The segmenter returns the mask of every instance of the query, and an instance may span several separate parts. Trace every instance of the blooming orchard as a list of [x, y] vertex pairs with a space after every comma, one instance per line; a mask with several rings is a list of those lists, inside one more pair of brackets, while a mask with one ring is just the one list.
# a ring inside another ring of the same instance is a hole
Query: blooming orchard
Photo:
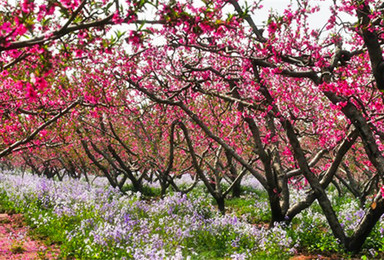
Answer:
[[[175, 183], [175, 178], [188, 172], [203, 182], [221, 210], [225, 212], [225, 199], [231, 190], [236, 197], [243, 176], [248, 173], [258, 180], [267, 192], [272, 213], [271, 223], [290, 221], [317, 199], [335, 237], [350, 251], [358, 251], [371, 230], [384, 212], [384, 202], [380, 189], [384, 177], [383, 136], [383, 114], [384, 66], [381, 46], [383, 42], [383, 3], [375, 1], [334, 1], [330, 7], [331, 15], [320, 30], [309, 24], [309, 17], [322, 14], [322, 1], [301, 0], [285, 9], [282, 15], [271, 13], [267, 21], [258, 21], [252, 11], [264, 9], [257, 0], [247, 4], [232, 0], [208, 1], [89, 1], [51, 1], [47, 4], [26, 0], [13, 5], [3, 2], [1, 8], [3, 14], [0, 32], [1, 71], [0, 78], [2, 139], [0, 155], [5, 162], [28, 166], [36, 173], [52, 176], [66, 173], [74, 177], [90, 173], [105, 175], [111, 185], [121, 190], [129, 180], [137, 191], [143, 189], [143, 179], [159, 178], [164, 193], [168, 188], [188, 192]], [[346, 234], [325, 191], [330, 184], [345, 187], [364, 204], [370, 205], [362, 220], [352, 233]], [[291, 203], [289, 185], [310, 188], [302, 200]], [[354, 18], [353, 22], [341, 20], [344, 13]], [[222, 186], [224, 179], [230, 187]]]

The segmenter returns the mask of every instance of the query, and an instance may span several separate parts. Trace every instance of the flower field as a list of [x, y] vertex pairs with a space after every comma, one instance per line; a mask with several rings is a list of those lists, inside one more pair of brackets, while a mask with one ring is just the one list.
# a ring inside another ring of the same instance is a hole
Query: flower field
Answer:
[[[267, 197], [258, 185], [250, 179], [244, 181], [242, 197], [227, 200], [228, 213], [224, 216], [218, 213], [211, 199], [201, 186], [186, 195], [170, 192], [161, 200], [156, 194], [157, 190], [156, 186], [148, 187], [148, 194], [135, 193], [128, 190], [126, 196], [114, 189], [102, 178], [96, 178], [91, 185], [81, 180], [65, 179], [61, 182], [27, 174], [22, 175], [11, 172], [3, 172], [0, 176], [1, 211], [23, 213], [27, 222], [31, 227], [30, 236], [43, 240], [47, 245], [54, 244], [61, 249], [59, 259], [288, 259], [299, 254], [324, 256], [355, 257], [363, 259], [379, 258], [384, 250], [384, 222], [380, 222], [376, 229], [368, 239], [360, 256], [346, 255], [326, 227], [326, 220], [317, 204], [302, 213], [288, 226], [280, 225], [267, 229], [266, 221], [271, 217], [267, 206]], [[359, 209], [357, 202], [345, 196], [340, 199], [336, 192], [330, 191], [333, 203], [346, 230], [352, 230], [364, 212]], [[305, 190], [293, 192], [293, 200], [302, 196]]]
[[384, 0], [374, 1], [298, 0], [294, 1], [182, 0], [48, 0], [0, 1], [0, 223], [0, 259], [169, 259], [310, 259], [314, 258], [353, 259], [384, 259], [384, 58]]

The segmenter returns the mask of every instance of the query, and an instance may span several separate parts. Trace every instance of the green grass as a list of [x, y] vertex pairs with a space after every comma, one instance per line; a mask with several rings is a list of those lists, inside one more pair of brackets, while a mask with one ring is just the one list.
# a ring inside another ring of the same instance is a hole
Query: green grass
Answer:
[[[153, 187], [147, 186], [149, 185], [144, 185], [142, 190], [141, 192], [144, 197], [145, 198], [149, 198], [160, 197], [161, 195], [161, 188]], [[122, 191], [125, 192], [131, 191], [132, 192], [137, 192], [137, 191], [132, 184], [128, 184], [123, 187]]]
[[241, 197], [237, 198], [230, 198], [225, 201], [226, 206], [229, 212], [233, 212], [237, 217], [241, 218], [245, 217], [248, 222], [252, 224], [265, 223], [270, 221], [271, 216], [271, 212], [269, 208], [268, 200], [268, 196], [267, 192], [263, 190], [259, 190], [246, 186], [242, 187], [242, 193]]
[[[54, 213], [52, 205], [43, 203], [33, 196], [27, 199], [27, 205], [17, 205], [8, 198], [5, 192], [0, 192], [0, 212], [11, 212], [18, 213], [23, 212], [27, 223], [32, 227], [30, 235], [34, 238], [41, 240], [48, 246], [54, 244], [60, 246], [61, 259], [87, 259], [85, 250], [91, 241], [85, 242], [89, 238], [87, 233], [68, 239], [68, 233], [82, 225], [84, 220], [93, 220], [97, 222], [100, 217], [87, 205], [80, 206], [78, 215], [74, 216], [63, 215], [59, 217]], [[327, 224], [321, 217], [321, 209], [317, 202], [309, 209], [293, 220], [292, 224], [284, 229], [297, 247], [300, 252], [317, 255], [342, 257], [346, 259], [356, 257], [343, 251], [331, 233]], [[247, 248], [257, 248], [258, 246], [252, 238], [245, 235], [240, 236], [231, 226], [218, 226], [215, 233], [202, 229], [197, 231], [180, 242], [183, 247], [184, 255], [190, 255], [191, 259], [226, 259], [233, 253], [245, 253]], [[265, 223], [269, 222], [271, 215], [269, 208], [267, 192], [260, 190], [256, 190], [250, 187], [244, 187], [240, 198], [229, 198], [225, 201], [228, 213], [236, 215], [240, 219], [253, 224]], [[277, 246], [282, 234], [276, 234], [264, 251], [258, 249], [248, 253], [251, 259], [289, 259], [290, 253]], [[371, 236], [367, 239], [362, 252], [359, 256], [369, 258], [382, 256], [384, 251], [384, 236], [380, 232], [384, 225], [376, 226]], [[216, 213], [212, 209], [212, 199], [205, 191], [205, 187], [199, 186], [187, 196], [192, 199], [199, 199], [199, 206], [207, 219], [214, 217]], [[165, 219], [169, 214], [166, 209], [161, 215], [150, 216], [138, 208], [131, 214], [139, 219], [144, 218], [149, 219], [157, 229], [153, 232], [165, 238], [170, 235], [167, 231], [167, 225], [161, 224], [160, 220]], [[350, 196], [338, 197], [333, 189], [328, 191], [332, 195], [332, 202], [338, 213], [356, 199]], [[118, 248], [108, 252], [105, 247], [94, 245], [93, 250], [99, 252], [100, 259], [112, 259], [119, 255]], [[143, 199], [160, 197], [160, 189], [145, 186], [142, 195]], [[184, 214], [183, 204], [179, 204], [171, 210], [176, 214]], [[133, 186], [126, 186], [127, 191], [133, 190]], [[42, 218], [50, 220], [42, 225]], [[375, 249], [373, 254], [369, 249]], [[120, 256], [124, 255], [123, 248]], [[174, 245], [165, 245], [170, 248]], [[236, 240], [236, 246], [232, 243]]]

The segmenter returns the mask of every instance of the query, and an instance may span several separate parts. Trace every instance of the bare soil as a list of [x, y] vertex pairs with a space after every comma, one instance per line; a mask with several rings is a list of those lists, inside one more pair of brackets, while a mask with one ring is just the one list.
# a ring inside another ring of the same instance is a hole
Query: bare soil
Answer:
[[48, 259], [57, 259], [58, 249], [53, 246], [49, 247], [45, 246], [41, 241], [32, 240], [28, 235], [29, 228], [24, 221], [22, 214], [5, 214], [0, 214], [0, 260], [17, 260]]

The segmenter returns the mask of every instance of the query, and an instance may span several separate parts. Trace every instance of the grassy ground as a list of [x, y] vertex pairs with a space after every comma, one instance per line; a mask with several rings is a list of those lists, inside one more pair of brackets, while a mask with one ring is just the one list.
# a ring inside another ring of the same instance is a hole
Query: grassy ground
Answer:
[[[122, 196], [114, 191], [103, 186], [91, 188], [84, 183], [76, 183], [72, 180], [61, 183], [38, 179], [16, 180], [13, 176], [0, 184], [0, 212], [23, 213], [25, 217], [24, 223], [32, 227], [28, 235], [37, 240], [43, 241], [48, 248], [55, 244], [60, 250], [60, 259], [157, 259], [243, 259], [383, 259], [384, 240], [382, 233], [384, 225], [381, 221], [365, 244], [362, 252], [356, 256], [344, 252], [332, 235], [318, 205], [314, 203], [312, 207], [295, 218], [290, 226], [278, 226], [268, 230], [270, 215], [266, 193], [260, 189], [245, 186], [239, 198], [230, 198], [226, 201], [227, 213], [224, 217], [218, 213], [212, 200], [207, 194], [203, 187], [199, 187], [186, 196], [170, 192], [163, 200], [159, 196], [159, 189], [147, 187], [143, 195], [130, 191], [132, 187], [127, 187], [128, 196]], [[340, 219], [348, 233], [358, 221], [359, 210], [357, 201], [348, 196], [340, 197], [331, 189], [329, 194]], [[301, 196], [300, 192], [292, 196], [293, 201]]]

